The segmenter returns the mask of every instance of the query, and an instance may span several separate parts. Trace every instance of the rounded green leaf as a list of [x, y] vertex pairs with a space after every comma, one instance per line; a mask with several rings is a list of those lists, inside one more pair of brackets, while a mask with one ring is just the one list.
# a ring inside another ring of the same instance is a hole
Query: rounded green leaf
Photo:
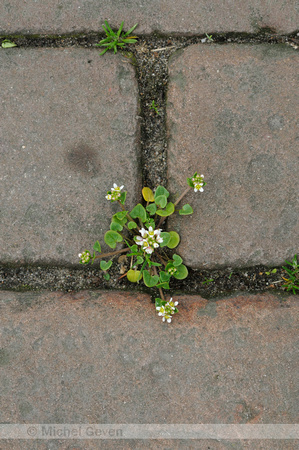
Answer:
[[156, 213], [157, 209], [157, 207], [155, 203], [153, 203], [149, 204], [146, 208], [146, 210], [151, 214], [149, 215], [154, 215]]
[[160, 216], [165, 217], [169, 216], [174, 213], [175, 209], [174, 204], [171, 202], [169, 202], [166, 207], [165, 210], [157, 210], [156, 214]]
[[105, 232], [104, 240], [107, 245], [113, 249], [116, 247], [116, 243], [119, 242], [121, 242], [123, 239], [121, 235], [117, 232], [112, 230]]
[[182, 209], [179, 210], [179, 214], [182, 215], [189, 215], [193, 213], [193, 209], [192, 208], [189, 204], [184, 204], [186, 205], [183, 205]]
[[169, 197], [169, 193], [164, 187], [160, 186], [158, 186], [155, 192], [154, 198], [156, 199], [157, 197], [162, 195], [166, 196], [167, 199]]
[[140, 271], [130, 269], [127, 273], [127, 279], [131, 282], [135, 283], [140, 279], [142, 278], [142, 274], [140, 274]]
[[174, 231], [169, 231], [170, 239], [167, 245], [169, 249], [170, 248], [172, 249], [174, 248], [178, 245], [180, 241], [180, 237], [178, 233]]
[[141, 204], [137, 204], [133, 209], [130, 214], [132, 218], [140, 218], [142, 222], [145, 222], [147, 217], [147, 214], [145, 209]]
[[151, 276], [149, 272], [146, 270], [144, 270], [143, 273], [143, 278], [144, 282], [147, 287], [152, 287], [158, 284], [159, 280], [159, 276], [157, 275]]
[[125, 218], [127, 213], [129, 212], [127, 211], [121, 211], [117, 213], [113, 216], [120, 220], [121, 220]]
[[108, 281], [110, 278], [110, 274], [106, 272], [107, 273], [103, 273], [105, 274], [103, 275], [105, 280]]
[[112, 265], [112, 261], [111, 260], [107, 262], [103, 260], [101, 261], [100, 262], [100, 268], [104, 271], [108, 270], [111, 266]]
[[161, 231], [160, 236], [163, 240], [163, 241], [164, 242], [160, 243], [160, 247], [164, 247], [167, 246], [170, 240], [170, 234], [167, 232], [162, 232]]
[[179, 255], [175, 254], [173, 256], [173, 264], [176, 268], [181, 265], [183, 261], [181, 257]]
[[136, 222], [132, 221], [129, 221], [127, 225], [129, 229], [133, 229], [138, 227], [137, 226]]
[[100, 254], [101, 250], [101, 246], [99, 242], [100, 241], [96, 241], [93, 247], [94, 250], [99, 252]]
[[114, 231], [121, 231], [123, 230], [123, 226], [120, 223], [116, 222], [112, 222], [110, 226], [110, 229]]
[[175, 268], [178, 270], [172, 275], [175, 277], [175, 278], [181, 280], [181, 279], [185, 279], [188, 275], [188, 271], [186, 266], [182, 264]]
[[161, 195], [157, 197], [156, 196], [155, 201], [156, 205], [160, 206], [161, 208], [165, 208], [165, 207], [167, 204], [167, 197], [165, 195]]

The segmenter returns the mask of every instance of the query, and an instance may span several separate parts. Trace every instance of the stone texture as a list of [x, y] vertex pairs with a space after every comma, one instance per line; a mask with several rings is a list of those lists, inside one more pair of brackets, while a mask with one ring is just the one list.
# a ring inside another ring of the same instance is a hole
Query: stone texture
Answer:
[[206, 46], [196, 45], [178, 53], [171, 60], [167, 110], [169, 143], [168, 154], [168, 167], [169, 187], [171, 192], [182, 192], [185, 187], [186, 176], [192, 176], [196, 170], [204, 174], [207, 185], [203, 194], [190, 192], [185, 200], [195, 208], [193, 216], [178, 217], [168, 223], [181, 233], [181, 243], [178, 250], [187, 264], [193, 267], [248, 266], [259, 264], [276, 265], [293, 256], [298, 251], [299, 227], [298, 131], [297, 127], [298, 107], [298, 83], [299, 63], [298, 56], [293, 49], [283, 46], [260, 45], [255, 47], [247, 45]]
[[[110, 292], [82, 292], [74, 294], [52, 293], [15, 293], [1, 291], [0, 296], [1, 318], [1, 344], [0, 357], [1, 379], [1, 423], [237, 423], [296, 423], [298, 416], [298, 404], [296, 396], [298, 357], [296, 345], [299, 310], [298, 295], [281, 298], [268, 294], [234, 297], [209, 301], [197, 296], [176, 296], [179, 301], [179, 313], [174, 318], [172, 324], [162, 324], [148, 295]], [[258, 448], [292, 448], [288, 442], [282, 447], [271, 441]], [[216, 444], [210, 448], [257, 448], [253, 447], [235, 447], [233, 442], [228, 447]], [[78, 441], [78, 448], [89, 448], [93, 442]], [[49, 448], [30, 441], [25, 448]], [[124, 446], [118, 440], [116, 448], [133, 448]], [[69, 448], [70, 442], [64, 442], [64, 446], [57, 448]], [[105, 445], [113, 448], [113, 440]], [[154, 442], [145, 442], [151, 449]], [[188, 441], [180, 441], [185, 446]]]
[[262, 0], [234, 0], [227, 2], [220, 0], [204, 0], [198, 1], [186, 0], [175, 3], [171, 0], [128, 0], [124, 2], [109, 0], [77, 0], [73, 2], [62, 0], [47, 0], [46, 2], [10, 0], [0, 4], [0, 34], [15, 33], [71, 33], [85, 31], [102, 31], [101, 26], [106, 18], [113, 27], [118, 28], [121, 22], [125, 21], [127, 29], [139, 22], [137, 34], [148, 33], [155, 31], [191, 34], [198, 34], [208, 32], [256, 32], [265, 27], [271, 28], [279, 33], [290, 33], [298, 29], [298, 4], [296, 0], [271, 0], [271, 2]]
[[120, 209], [105, 200], [106, 191], [116, 183], [124, 184], [129, 193], [129, 203], [132, 207], [139, 188], [140, 172], [138, 164], [138, 126], [136, 116], [138, 112], [137, 88], [133, 68], [121, 56], [109, 55], [100, 58], [97, 50], [83, 49], [17, 49], [0, 53], [0, 77], [3, 83], [1, 95], [0, 163], [1, 167], [0, 211], [1, 223], [0, 243], [1, 251], [0, 262], [27, 263], [78, 263], [78, 252], [86, 248], [91, 248], [96, 239], [102, 239], [110, 224], [109, 217]]

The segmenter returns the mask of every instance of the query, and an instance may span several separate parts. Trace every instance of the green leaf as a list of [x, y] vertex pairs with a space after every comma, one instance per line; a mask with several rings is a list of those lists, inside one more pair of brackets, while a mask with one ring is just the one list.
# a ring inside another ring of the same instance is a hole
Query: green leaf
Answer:
[[3, 49], [4, 48], [9, 48], [16, 47], [17, 45], [9, 40], [8, 39], [4, 39], [6, 40], [3, 40], [1, 45]]
[[119, 199], [122, 205], [123, 203], [123, 206], [126, 200], [126, 197], [127, 193], [125, 190], [124, 192], [122, 192], [119, 198]]
[[171, 249], [176, 248], [180, 241], [180, 237], [178, 233], [174, 231], [169, 231], [170, 239], [167, 245], [167, 247]]
[[161, 208], [165, 208], [165, 207], [167, 204], [167, 197], [165, 195], [161, 195], [157, 197], [156, 196], [155, 201], [156, 205], [160, 206]]
[[155, 203], [153, 203], [149, 204], [146, 208], [146, 210], [151, 214], [149, 215], [154, 215], [156, 213], [157, 209], [157, 207]]
[[116, 222], [112, 222], [110, 226], [110, 230], [117, 231], [121, 231], [123, 230], [123, 226], [120, 223]]
[[140, 218], [142, 222], [145, 222], [147, 218], [146, 210], [145, 209], [141, 204], [137, 204], [133, 209], [130, 214], [132, 218]]
[[192, 180], [192, 178], [187, 178], [187, 182], [190, 187], [194, 188], [194, 184]]
[[130, 30], [126, 32], [123, 37], [125, 37], [129, 35], [131, 33], [133, 32], [131, 31], [134, 31], [138, 24], [136, 24], [130, 29], [128, 29]]
[[103, 260], [101, 261], [100, 262], [100, 267], [103, 271], [107, 271], [111, 266], [112, 264], [112, 260], [111, 260], [107, 262]]
[[186, 205], [183, 205], [182, 209], [179, 210], [179, 214], [182, 215], [189, 215], [193, 213], [193, 209], [192, 208], [189, 204], [184, 204]]
[[139, 280], [138, 279], [142, 278], [142, 273], [139, 271], [130, 269], [127, 273], [127, 279], [131, 282], [135, 283]]
[[175, 272], [173, 276], [177, 279], [182, 280], [180, 279], [185, 279], [188, 275], [188, 271], [186, 266], [182, 264], [175, 268], [178, 270]]
[[107, 245], [113, 249], [116, 247], [116, 243], [119, 242], [121, 242], [123, 239], [121, 235], [118, 232], [110, 230], [105, 233], [104, 240]]
[[166, 196], [167, 199], [169, 196], [169, 192], [162, 186], [158, 186], [155, 192], [154, 198], [156, 199], [157, 197], [162, 195]]
[[175, 210], [174, 204], [170, 202], [169, 202], [166, 207], [165, 210], [157, 210], [156, 214], [160, 216], [165, 217], [169, 216], [173, 214]]
[[156, 298], [155, 301], [155, 306], [158, 307], [164, 306], [166, 303], [166, 301], [165, 301], [160, 298]]
[[157, 275], [151, 276], [149, 272], [146, 270], [144, 270], [143, 273], [143, 278], [144, 282], [147, 287], [151, 287], [156, 286], [159, 281], [159, 276]]
[[160, 281], [163, 282], [169, 281], [171, 277], [171, 275], [163, 271], [160, 271], [159, 275], [160, 277]]
[[94, 245], [93, 248], [94, 250], [100, 253], [101, 253], [101, 246], [98, 240], [97, 240]]
[[142, 194], [145, 201], [148, 202], [153, 202], [154, 200], [154, 195], [153, 191], [149, 188], [148, 187], [144, 187], [142, 190]]
[[129, 229], [132, 229], [137, 228], [137, 224], [133, 221], [129, 221], [131, 222], [127, 222], [129, 223], [127, 224]]
[[169, 284], [168, 282], [162, 282], [164, 283], [160, 283], [156, 285], [156, 287], [166, 289], [170, 289]]
[[129, 211], [121, 211], [117, 213], [113, 216], [120, 220], [123, 220], [126, 216], [128, 212]]
[[105, 280], [107, 280], [107, 282], [110, 278], [110, 274], [108, 273], [104, 273], [104, 275], [103, 275]]
[[137, 261], [136, 262], [138, 265], [143, 263], [144, 262], [144, 258], [140, 256], [137, 256]]
[[170, 236], [171, 237], [169, 233], [167, 232], [161, 232], [160, 235], [163, 240], [163, 241], [164, 242], [160, 243], [160, 247], [164, 247], [167, 246], [170, 240]]
[[173, 256], [173, 264], [176, 268], [181, 265], [183, 261], [181, 257], [179, 255], [175, 254]]

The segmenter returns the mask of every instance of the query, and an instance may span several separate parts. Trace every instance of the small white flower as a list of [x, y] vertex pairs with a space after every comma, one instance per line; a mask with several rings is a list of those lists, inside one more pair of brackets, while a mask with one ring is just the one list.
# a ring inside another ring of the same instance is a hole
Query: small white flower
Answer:
[[[166, 322], [171, 323], [171, 317], [166, 320], [168, 321]], [[164, 318], [164, 320], [165, 320], [165, 319]]]

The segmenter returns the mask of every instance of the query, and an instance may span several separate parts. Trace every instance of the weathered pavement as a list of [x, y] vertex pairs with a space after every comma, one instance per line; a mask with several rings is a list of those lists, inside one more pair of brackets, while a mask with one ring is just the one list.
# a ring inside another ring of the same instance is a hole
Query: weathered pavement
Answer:
[[[1, 423], [294, 423], [298, 420], [295, 327], [298, 320], [298, 296], [289, 296], [284, 299], [264, 294], [211, 301], [186, 295], [179, 298], [181, 308], [170, 327], [163, 325], [155, 314], [149, 297], [139, 294], [122, 294], [115, 292], [84, 292], [76, 294], [0, 292], [1, 316]], [[281, 44], [206, 44], [193, 45], [174, 53], [170, 59], [166, 111], [168, 188], [175, 193], [184, 189], [184, 179], [198, 170], [204, 174], [207, 185], [203, 195], [187, 197], [195, 211], [194, 216], [172, 221], [172, 226], [180, 232], [182, 240], [178, 251], [192, 268], [245, 267], [261, 264], [279, 265], [297, 253], [299, 240], [298, 197], [298, 54], [292, 47]], [[142, 183], [140, 144], [140, 111], [135, 70], [121, 54], [99, 57], [98, 49], [58, 48], [14, 48], [0, 51], [0, 75], [2, 82], [0, 102], [0, 178], [0, 264], [52, 264], [60, 266], [76, 266], [78, 252], [101, 239], [109, 224], [107, 219], [114, 210], [105, 200], [106, 191], [116, 182], [126, 185], [130, 207], [137, 201]], [[266, 2], [236, 0], [227, 5], [222, 2], [148, 2], [76, 1], [18, 2], [14, 0], [0, 5], [0, 35], [73, 34], [98, 31], [106, 18], [115, 29], [123, 19], [126, 27], [138, 22], [137, 34], [149, 34], [154, 31], [192, 36], [204, 33], [257, 33], [264, 28], [278, 34], [294, 33], [298, 28], [298, 8], [295, 1], [274, 0], [267, 9]], [[101, 448], [284, 448], [294, 448], [293, 441], [224, 441], [101, 442]], [[94, 441], [50, 442], [1, 442], [1, 448], [94, 448]]]

